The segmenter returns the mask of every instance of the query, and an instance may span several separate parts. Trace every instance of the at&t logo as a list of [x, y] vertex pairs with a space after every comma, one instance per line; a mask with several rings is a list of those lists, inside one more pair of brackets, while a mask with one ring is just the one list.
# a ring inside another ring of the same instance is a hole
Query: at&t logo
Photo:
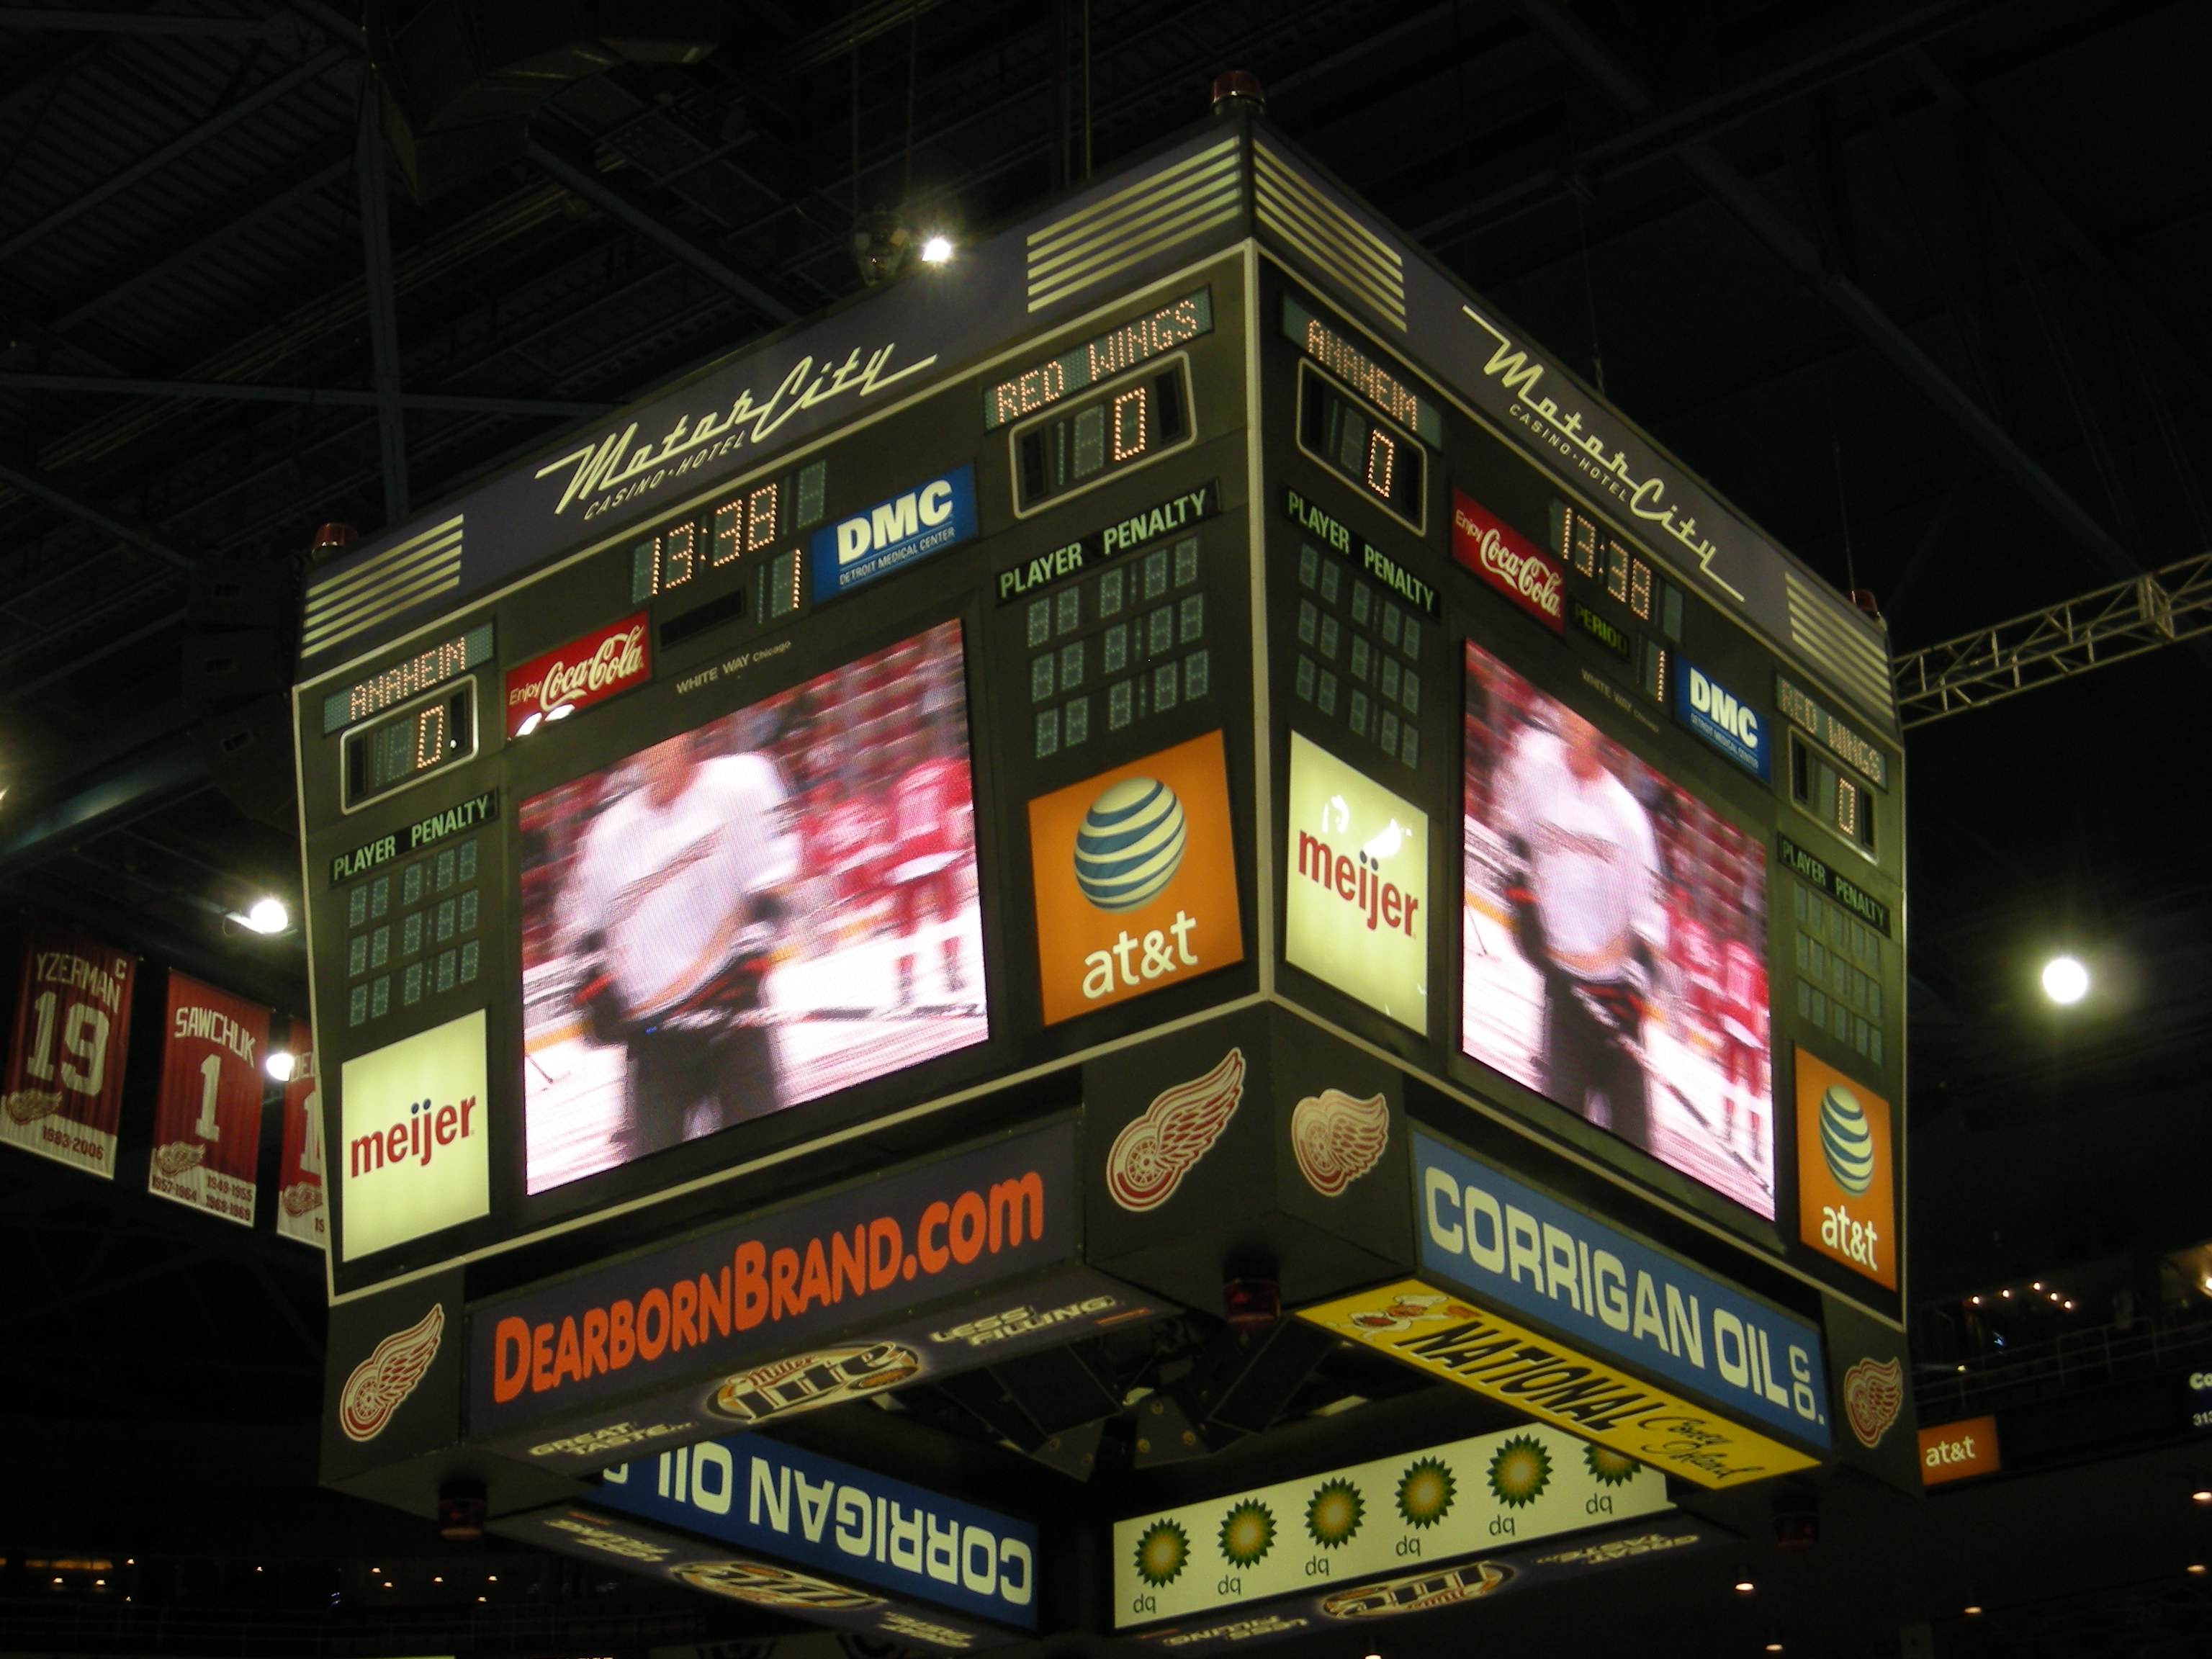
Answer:
[[[1137, 909], [1159, 896], [1173, 880], [1182, 864], [1188, 830], [1182, 805], [1172, 790], [1153, 778], [1125, 778], [1101, 793], [1085, 814], [1074, 843], [1073, 863], [1077, 887], [1091, 904], [1111, 914]], [[1085, 958], [1084, 997], [1095, 1001], [1121, 987], [1131, 988], [1200, 962], [1188, 940], [1199, 923], [1180, 907], [1168, 926], [1134, 937], [1124, 927], [1110, 947], [1091, 951]]]

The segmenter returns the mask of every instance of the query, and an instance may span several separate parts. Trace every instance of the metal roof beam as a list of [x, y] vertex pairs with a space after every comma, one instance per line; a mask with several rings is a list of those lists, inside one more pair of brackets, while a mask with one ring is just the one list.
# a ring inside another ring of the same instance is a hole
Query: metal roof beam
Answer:
[[9, 27], [80, 33], [143, 34], [283, 41], [298, 39], [301, 26], [292, 18], [282, 15], [265, 19], [200, 16], [173, 14], [99, 12], [11, 7], [0, 13], [0, 22]]
[[731, 267], [719, 257], [598, 177], [534, 141], [528, 150], [530, 161], [561, 186], [754, 307], [759, 313], [780, 326], [797, 319], [798, 311]]
[[352, 164], [351, 147], [347, 144], [319, 166], [310, 161], [307, 172], [289, 181], [259, 179], [246, 197], [242, 210], [215, 214], [205, 232], [179, 246], [172, 235], [164, 234], [161, 244], [168, 250], [157, 258], [132, 260], [127, 275], [55, 318], [50, 325], [55, 331], [66, 330], [137, 293], [148, 285], [208, 254], [235, 235], [273, 215], [283, 211], [343, 179]]
[[[1993, 468], [2069, 535], [2097, 567], [2115, 578], [2140, 575], [2142, 567], [2100, 523], [1863, 290], [1831, 268], [1817, 246], [1710, 143], [1701, 140], [1681, 145], [1677, 158], [1710, 196], [1811, 292], [1819, 295], [1905, 381], [1913, 386]], [[1559, 0], [1515, 0], [1520, 15], [1613, 104], [1632, 116], [1656, 109], [1658, 100], [1638, 73]]]
[[188, 573], [198, 568], [192, 559], [152, 539], [100, 508], [76, 497], [37, 471], [0, 459], [0, 481], [76, 521], [101, 531], [128, 545], [143, 546], [174, 567]]
[[371, 349], [371, 368], [381, 453], [383, 490], [386, 523], [398, 523], [409, 514], [406, 434], [401, 392], [401, 374], [385, 157], [374, 101], [365, 99], [361, 112], [357, 161], [358, 183], [364, 253], [365, 293]]
[[179, 398], [348, 407], [382, 408], [390, 395], [407, 409], [589, 420], [605, 415], [620, 405], [603, 401], [572, 401], [417, 392], [389, 394], [373, 389], [278, 386], [210, 380], [165, 380], [117, 376], [46, 374], [30, 371], [0, 370], [0, 389], [34, 390], [132, 397]]
[[0, 263], [14, 258], [56, 230], [98, 207], [294, 90], [335, 68], [353, 60], [357, 54], [343, 47], [331, 47], [264, 85], [94, 186], [74, 196], [44, 218], [21, 230], [0, 245]]

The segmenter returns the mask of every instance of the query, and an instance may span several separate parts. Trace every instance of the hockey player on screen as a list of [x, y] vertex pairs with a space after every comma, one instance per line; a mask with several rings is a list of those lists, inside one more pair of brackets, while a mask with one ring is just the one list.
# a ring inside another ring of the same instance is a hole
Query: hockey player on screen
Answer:
[[1520, 871], [1508, 884], [1520, 951], [1543, 978], [1547, 1006], [1542, 1058], [1546, 1094], [1642, 1147], [1650, 1147], [1649, 1092], [1642, 1042], [1644, 1020], [1666, 933], [1658, 843], [1648, 812], [1606, 764], [1601, 735], [1588, 720], [1560, 707], [1559, 735], [1534, 725], [1525, 728], [1507, 760], [1498, 805], [1499, 820]]
[[799, 844], [787, 827], [787, 791], [775, 763], [763, 754], [709, 755], [698, 732], [670, 738], [637, 757], [641, 781], [601, 813], [585, 836], [564, 901], [566, 939], [584, 968], [575, 997], [594, 1042], [628, 1047], [623, 1118], [614, 1136], [624, 1162], [774, 1110], [781, 1102], [774, 1033], [762, 1019], [763, 988], [785, 919], [784, 888], [798, 872]]
[[960, 909], [959, 865], [973, 844], [973, 809], [966, 763], [948, 755], [943, 722], [925, 717], [906, 744], [910, 763], [891, 786], [892, 848], [887, 872], [897, 946], [898, 1000], [902, 1006], [914, 1003], [917, 935], [925, 904], [939, 927], [945, 990], [956, 994], [965, 989], [958, 935], [952, 925]]
[[1741, 939], [1731, 939], [1723, 949], [1717, 1007], [1724, 1075], [1725, 1141], [1735, 1146], [1738, 1096], [1741, 1091], [1749, 1127], [1750, 1158], [1755, 1167], [1760, 1164], [1761, 1123], [1765, 1109], [1765, 1084], [1760, 1073], [1767, 1048], [1767, 984], [1765, 967], [1756, 950]]

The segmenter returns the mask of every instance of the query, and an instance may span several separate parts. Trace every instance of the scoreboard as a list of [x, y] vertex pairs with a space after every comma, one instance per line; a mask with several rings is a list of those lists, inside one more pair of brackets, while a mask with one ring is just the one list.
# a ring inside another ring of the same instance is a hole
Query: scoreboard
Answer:
[[[1088, 1109], [1085, 1068], [1238, 1009], [1274, 1009], [1387, 1066], [1406, 1114], [1812, 1313], [1837, 1304], [1893, 1329], [1902, 1312], [1903, 769], [1881, 629], [1262, 125], [1238, 115], [1178, 141], [953, 260], [716, 365], [314, 574], [296, 704], [311, 963], [332, 1192], [331, 1293], [341, 1303], [465, 1265], [469, 1297], [507, 1291], [981, 1135]], [[1133, 1214], [1182, 1179], [1158, 1127], [1177, 1101], [1237, 1100], [1226, 1062], [1113, 1139], [1105, 1190]], [[1338, 1096], [1291, 1127], [1316, 1192], [1340, 1192], [1381, 1104]], [[1531, 1232], [1527, 1267], [1603, 1310], [1602, 1276]], [[1471, 1199], [1451, 1233], [1477, 1258], [1481, 1234]], [[527, 1322], [498, 1363], [529, 1373]]]

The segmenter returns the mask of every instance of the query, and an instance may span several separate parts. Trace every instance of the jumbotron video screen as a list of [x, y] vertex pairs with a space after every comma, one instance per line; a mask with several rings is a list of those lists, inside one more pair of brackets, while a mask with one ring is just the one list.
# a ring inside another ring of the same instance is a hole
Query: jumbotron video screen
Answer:
[[1765, 958], [1766, 878], [1761, 843], [1474, 642], [1465, 647], [1466, 698], [1462, 1051], [1769, 1219], [1775, 1214], [1775, 1158]]
[[532, 1194], [982, 1041], [989, 1035], [977, 894], [965, 678], [960, 625], [951, 622], [654, 744], [607, 768], [529, 799], [520, 806], [526, 1188]]

